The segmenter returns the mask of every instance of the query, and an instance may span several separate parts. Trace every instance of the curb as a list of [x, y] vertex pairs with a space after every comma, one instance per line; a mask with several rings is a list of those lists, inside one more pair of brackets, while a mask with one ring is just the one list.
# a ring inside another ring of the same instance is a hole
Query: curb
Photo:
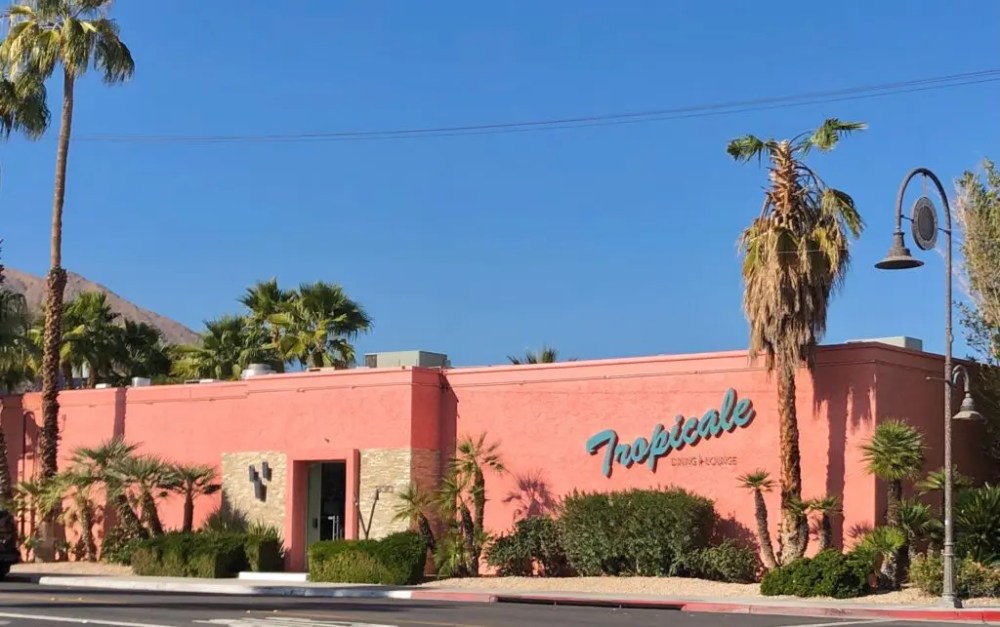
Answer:
[[968, 609], [848, 607], [801, 606], [618, 597], [595, 597], [542, 594], [515, 594], [369, 586], [334, 587], [330, 586], [252, 585], [233, 583], [195, 583], [180, 581], [158, 581], [82, 576], [58, 576], [11, 574], [5, 580], [13, 582], [32, 583], [44, 586], [165, 593], [211, 594], [224, 595], [358, 599], [382, 599], [461, 603], [502, 603], [668, 610], [695, 613], [707, 613], [788, 616], [959, 622], [985, 624], [1000, 624], [1000, 608], [972, 608]]

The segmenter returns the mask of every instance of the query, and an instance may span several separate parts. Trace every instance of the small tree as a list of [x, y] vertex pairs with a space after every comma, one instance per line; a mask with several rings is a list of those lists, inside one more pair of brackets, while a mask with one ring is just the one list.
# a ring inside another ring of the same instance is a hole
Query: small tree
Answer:
[[766, 569], [772, 570], [778, 566], [769, 531], [767, 506], [763, 495], [773, 489], [774, 483], [767, 471], [759, 470], [741, 476], [739, 480], [743, 487], [751, 491], [754, 495], [755, 513], [757, 532], [757, 538], [760, 549], [761, 559]]
[[184, 497], [182, 532], [189, 532], [193, 531], [194, 509], [195, 501], [198, 497], [211, 495], [221, 490], [221, 485], [216, 482], [216, 473], [214, 467], [207, 465], [195, 465], [175, 464], [169, 468], [170, 476], [165, 477], [165, 484]]
[[478, 576], [480, 559], [488, 537], [484, 527], [486, 496], [486, 471], [490, 470], [497, 474], [502, 474], [506, 471], [499, 452], [499, 442], [486, 443], [487, 435], [484, 431], [477, 439], [467, 435], [459, 441], [455, 455], [449, 466], [449, 473], [443, 482], [440, 501], [446, 520], [455, 524], [460, 535], [465, 561], [464, 571], [469, 575]]
[[[923, 437], [919, 430], [901, 420], [888, 420], [877, 425], [870, 441], [862, 446], [864, 457], [868, 472], [887, 483], [887, 502], [886, 521], [888, 526], [898, 529], [902, 527], [900, 508], [902, 501], [904, 480], [915, 478], [923, 468], [924, 460]], [[908, 538], [903, 535], [904, 540], [895, 555], [888, 558], [884, 569], [891, 585], [896, 588], [905, 578], [908, 570], [909, 554]]]

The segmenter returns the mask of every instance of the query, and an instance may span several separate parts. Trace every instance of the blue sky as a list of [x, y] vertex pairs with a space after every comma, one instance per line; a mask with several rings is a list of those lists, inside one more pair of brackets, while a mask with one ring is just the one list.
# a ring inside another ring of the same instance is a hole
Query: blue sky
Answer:
[[[106, 88], [92, 75], [78, 86], [65, 218], [64, 265], [138, 303], [199, 329], [202, 320], [239, 309], [235, 299], [256, 279], [274, 276], [286, 284], [319, 279], [338, 282], [370, 309], [377, 328], [358, 343], [359, 351], [419, 348], [448, 353], [456, 364], [501, 363], [506, 355], [549, 342], [567, 356], [590, 358], [733, 349], [747, 344], [735, 237], [759, 208], [767, 174], [754, 165], [737, 165], [724, 153], [728, 139], [749, 132], [767, 136], [789, 136], [831, 117], [867, 121], [871, 128], [812, 161], [830, 183], [853, 194], [867, 224], [845, 289], [832, 307], [827, 341], [906, 334], [922, 338], [930, 351], [943, 349], [943, 272], [941, 258], [930, 252], [921, 271], [886, 273], [871, 268], [888, 247], [895, 193], [906, 170], [923, 164], [950, 181], [988, 156], [1000, 158], [1000, 83], [729, 115], [546, 132], [380, 141], [220, 144], [106, 143], [87, 140], [98, 135], [264, 134], [430, 127], [590, 115], [734, 101], [906, 80], [1000, 67], [1000, 3], [987, 1], [861, 0], [841, 1], [833, 12], [821, 2], [506, 0], [502, 2], [304, 1], [286, 3], [174, 0], [167, 11], [151, 2], [116, 2], [115, 13], [137, 62], [136, 78], [124, 87]], [[17, 138], [0, 147], [3, 260], [9, 265], [42, 275], [46, 271], [56, 128], [35, 144]], [[52, 109], [58, 113], [60, 88], [51, 84]]]

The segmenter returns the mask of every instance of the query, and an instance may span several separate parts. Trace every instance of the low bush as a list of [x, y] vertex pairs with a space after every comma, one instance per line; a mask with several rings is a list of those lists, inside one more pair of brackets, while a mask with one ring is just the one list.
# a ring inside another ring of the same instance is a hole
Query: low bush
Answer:
[[690, 574], [698, 551], [708, 547], [717, 518], [712, 501], [677, 488], [663, 490], [633, 490], [610, 493], [574, 493], [565, 498], [559, 523], [562, 541], [568, 561], [575, 571], [585, 576], [616, 575], [668, 576]]
[[552, 518], [537, 516], [518, 521], [511, 535], [502, 535], [491, 545], [486, 554], [487, 563], [495, 569], [500, 576], [568, 576], [571, 572], [560, 537], [558, 524]]
[[[980, 564], [968, 557], [956, 562], [955, 579], [955, 591], [958, 596], [964, 598], [987, 597], [1000, 597], [1000, 568]], [[940, 556], [919, 555], [913, 560], [909, 573], [909, 582], [929, 596], [941, 596], [943, 589], [943, 562]]]
[[276, 528], [262, 525], [252, 525], [247, 532], [245, 542], [245, 552], [249, 570], [256, 572], [281, 572], [284, 568], [284, 548], [280, 534]]
[[427, 550], [425, 542], [419, 534], [412, 532], [403, 532], [390, 535], [380, 540], [362, 540], [358, 541], [342, 540], [316, 542], [309, 549], [309, 577], [311, 581], [345, 583], [368, 583], [390, 585], [405, 585], [418, 583], [423, 579]]
[[739, 546], [731, 540], [725, 540], [719, 545], [700, 550], [695, 553], [689, 568], [692, 576], [715, 581], [734, 583], [751, 583], [757, 581], [761, 565], [755, 550]]
[[761, 581], [761, 593], [766, 596], [829, 597], [840, 599], [864, 596], [871, 591], [868, 579], [869, 568], [866, 562], [851, 554], [842, 554], [834, 550], [826, 550], [811, 558], [803, 558], [768, 572]]
[[122, 526], [115, 526], [107, 531], [101, 543], [100, 552], [100, 559], [106, 562], [128, 566], [131, 565], [132, 556], [141, 539], [128, 534]]
[[154, 576], [216, 578], [234, 577], [247, 566], [245, 545], [247, 540], [244, 534], [203, 532], [195, 533], [174, 532], [140, 542], [132, 553], [132, 565], [134, 573], [141, 576]]

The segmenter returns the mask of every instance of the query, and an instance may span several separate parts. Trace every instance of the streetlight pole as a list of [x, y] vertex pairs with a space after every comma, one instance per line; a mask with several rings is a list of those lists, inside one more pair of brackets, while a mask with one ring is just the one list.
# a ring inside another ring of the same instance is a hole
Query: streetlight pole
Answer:
[[913, 257], [905, 246], [904, 234], [902, 230], [902, 205], [906, 189], [911, 180], [920, 174], [931, 180], [939, 194], [944, 206], [945, 227], [939, 229], [933, 204], [925, 197], [917, 201], [912, 216], [914, 237], [921, 249], [928, 250], [933, 248], [938, 230], [945, 234], [946, 244], [945, 264], [946, 276], [945, 304], [946, 308], [944, 374], [944, 467], [945, 475], [944, 498], [944, 528], [945, 534], [943, 550], [943, 590], [940, 602], [943, 606], [955, 608], [960, 606], [954, 587], [953, 473], [952, 450], [952, 380], [955, 375], [952, 371], [953, 318], [952, 295], [952, 215], [946, 192], [937, 176], [930, 170], [922, 167], [913, 169], [904, 179], [900, 187], [897, 199], [893, 244], [887, 257], [875, 266], [880, 269], [908, 269], [922, 266], [923, 262]]

